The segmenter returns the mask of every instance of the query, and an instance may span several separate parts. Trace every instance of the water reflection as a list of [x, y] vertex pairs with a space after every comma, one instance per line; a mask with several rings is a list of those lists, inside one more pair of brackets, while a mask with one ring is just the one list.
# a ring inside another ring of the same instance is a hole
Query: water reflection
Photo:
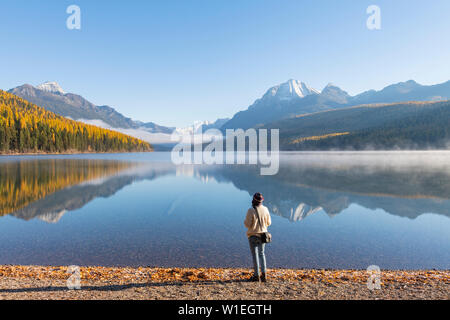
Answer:
[[78, 209], [99, 196], [105, 198], [112, 196], [119, 190], [137, 181], [158, 179], [163, 176], [191, 177], [206, 182], [232, 183], [236, 188], [252, 194], [257, 190], [265, 194], [266, 204], [273, 213], [293, 221], [299, 221], [322, 210], [332, 217], [342, 212], [352, 204], [357, 204], [369, 209], [382, 209], [390, 214], [413, 219], [424, 213], [434, 213], [450, 217], [450, 168], [448, 162], [435, 157], [431, 163], [424, 163], [423, 159], [415, 159], [408, 156], [409, 161], [391, 159], [384, 162], [373, 157], [346, 158], [340, 155], [321, 157], [315, 154], [309, 155], [282, 157], [279, 174], [272, 176], [261, 176], [257, 166], [175, 166], [168, 162], [137, 162], [117, 160], [70, 159], [18, 161], [0, 163], [0, 215], [10, 214], [16, 217], [26, 220], [37, 218], [47, 222], [55, 223], [68, 211]]
[[0, 159], [0, 210], [0, 264], [138, 266], [146, 265], [174, 267], [239, 267], [251, 265], [242, 222], [254, 191], [263, 192], [268, 207], [274, 215], [271, 231], [275, 239], [267, 253], [271, 267], [364, 268], [373, 263], [385, 268], [449, 268], [450, 165], [449, 156], [402, 156], [370, 155], [349, 156], [328, 154], [289, 154], [281, 157], [280, 172], [275, 176], [261, 176], [257, 166], [174, 166], [170, 161], [170, 155], [90, 155], [39, 159], [27, 157]]
[[217, 178], [220, 174], [220, 180], [231, 181], [237, 188], [251, 192], [258, 190], [267, 195], [266, 202], [272, 212], [294, 221], [301, 220], [318, 211], [323, 210], [331, 217], [342, 212], [352, 204], [357, 204], [369, 209], [382, 209], [391, 214], [413, 219], [424, 213], [432, 213], [450, 216], [450, 168], [447, 164], [430, 166], [413, 164], [407, 165], [396, 163], [381, 165], [377, 163], [365, 163], [361, 161], [354, 163], [350, 161], [338, 164], [331, 161], [321, 162], [314, 157], [314, 161], [300, 160], [294, 161], [284, 161], [277, 176], [260, 176], [256, 168], [238, 166], [218, 168], [207, 173]]
[[[64, 159], [58, 160], [53, 159], [49, 160], [38, 160], [0, 163], [0, 216], [11, 214], [22, 219], [27, 220], [37, 217], [48, 222], [56, 222], [68, 210], [79, 208], [89, 201], [97, 197], [111, 195], [108, 185], [108, 178], [133, 167], [132, 163], [119, 161], [105, 160], [84, 160]], [[122, 187], [130, 183], [122, 183]]]

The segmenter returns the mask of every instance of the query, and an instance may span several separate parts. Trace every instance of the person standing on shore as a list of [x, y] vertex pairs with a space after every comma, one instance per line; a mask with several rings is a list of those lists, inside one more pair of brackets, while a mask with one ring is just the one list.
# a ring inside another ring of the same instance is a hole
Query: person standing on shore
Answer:
[[[267, 229], [271, 224], [271, 219], [269, 211], [262, 203], [264, 199], [261, 193], [255, 193], [252, 202], [252, 208], [248, 209], [244, 223], [244, 224], [247, 229], [247, 235], [253, 260], [254, 270], [254, 274], [250, 281], [258, 281], [266, 282], [266, 269], [265, 246], [266, 243], [272, 241], [266, 239], [266, 235], [270, 236]], [[261, 274], [260, 271], [260, 266], [261, 268]]]

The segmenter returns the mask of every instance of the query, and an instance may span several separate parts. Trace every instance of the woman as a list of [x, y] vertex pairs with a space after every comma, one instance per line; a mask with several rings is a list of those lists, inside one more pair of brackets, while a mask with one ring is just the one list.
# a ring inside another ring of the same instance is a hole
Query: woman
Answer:
[[[261, 193], [257, 193], [253, 196], [252, 207], [247, 212], [244, 224], [248, 229], [247, 234], [252, 255], [254, 267], [254, 276], [249, 280], [266, 282], [266, 262], [264, 250], [266, 244], [261, 242], [261, 234], [267, 231], [267, 227], [271, 225], [271, 218], [268, 210], [262, 203], [264, 199]], [[260, 265], [262, 274], [260, 272]]]

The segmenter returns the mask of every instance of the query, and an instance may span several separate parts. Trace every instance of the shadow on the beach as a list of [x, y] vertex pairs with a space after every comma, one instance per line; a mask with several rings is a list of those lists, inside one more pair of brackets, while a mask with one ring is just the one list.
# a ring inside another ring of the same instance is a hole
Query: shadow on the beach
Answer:
[[[75, 292], [90, 291], [118, 291], [130, 289], [135, 288], [156, 287], [173, 286], [196, 285], [198, 284], [203, 285], [213, 285], [222, 284], [241, 283], [245, 283], [249, 281], [241, 278], [236, 280], [228, 280], [224, 281], [220, 280], [196, 281], [190, 282], [183, 281], [171, 282], [152, 282], [140, 283], [118, 284], [92, 285], [82, 286], [81, 289], [71, 290]], [[65, 286], [48, 286], [46, 287], [15, 288], [11, 289], [0, 289], [0, 293], [15, 293], [38, 292], [49, 292], [68, 291], [69, 289]]]

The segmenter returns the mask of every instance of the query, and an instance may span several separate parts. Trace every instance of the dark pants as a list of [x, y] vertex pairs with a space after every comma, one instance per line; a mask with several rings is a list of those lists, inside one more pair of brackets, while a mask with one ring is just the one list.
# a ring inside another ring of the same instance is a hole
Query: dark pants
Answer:
[[249, 239], [249, 243], [252, 256], [255, 274], [256, 275], [260, 276], [260, 265], [261, 267], [261, 271], [266, 274], [266, 260], [264, 251], [265, 247], [265, 243], [261, 243], [261, 238], [257, 236], [251, 236], [247, 239]]

